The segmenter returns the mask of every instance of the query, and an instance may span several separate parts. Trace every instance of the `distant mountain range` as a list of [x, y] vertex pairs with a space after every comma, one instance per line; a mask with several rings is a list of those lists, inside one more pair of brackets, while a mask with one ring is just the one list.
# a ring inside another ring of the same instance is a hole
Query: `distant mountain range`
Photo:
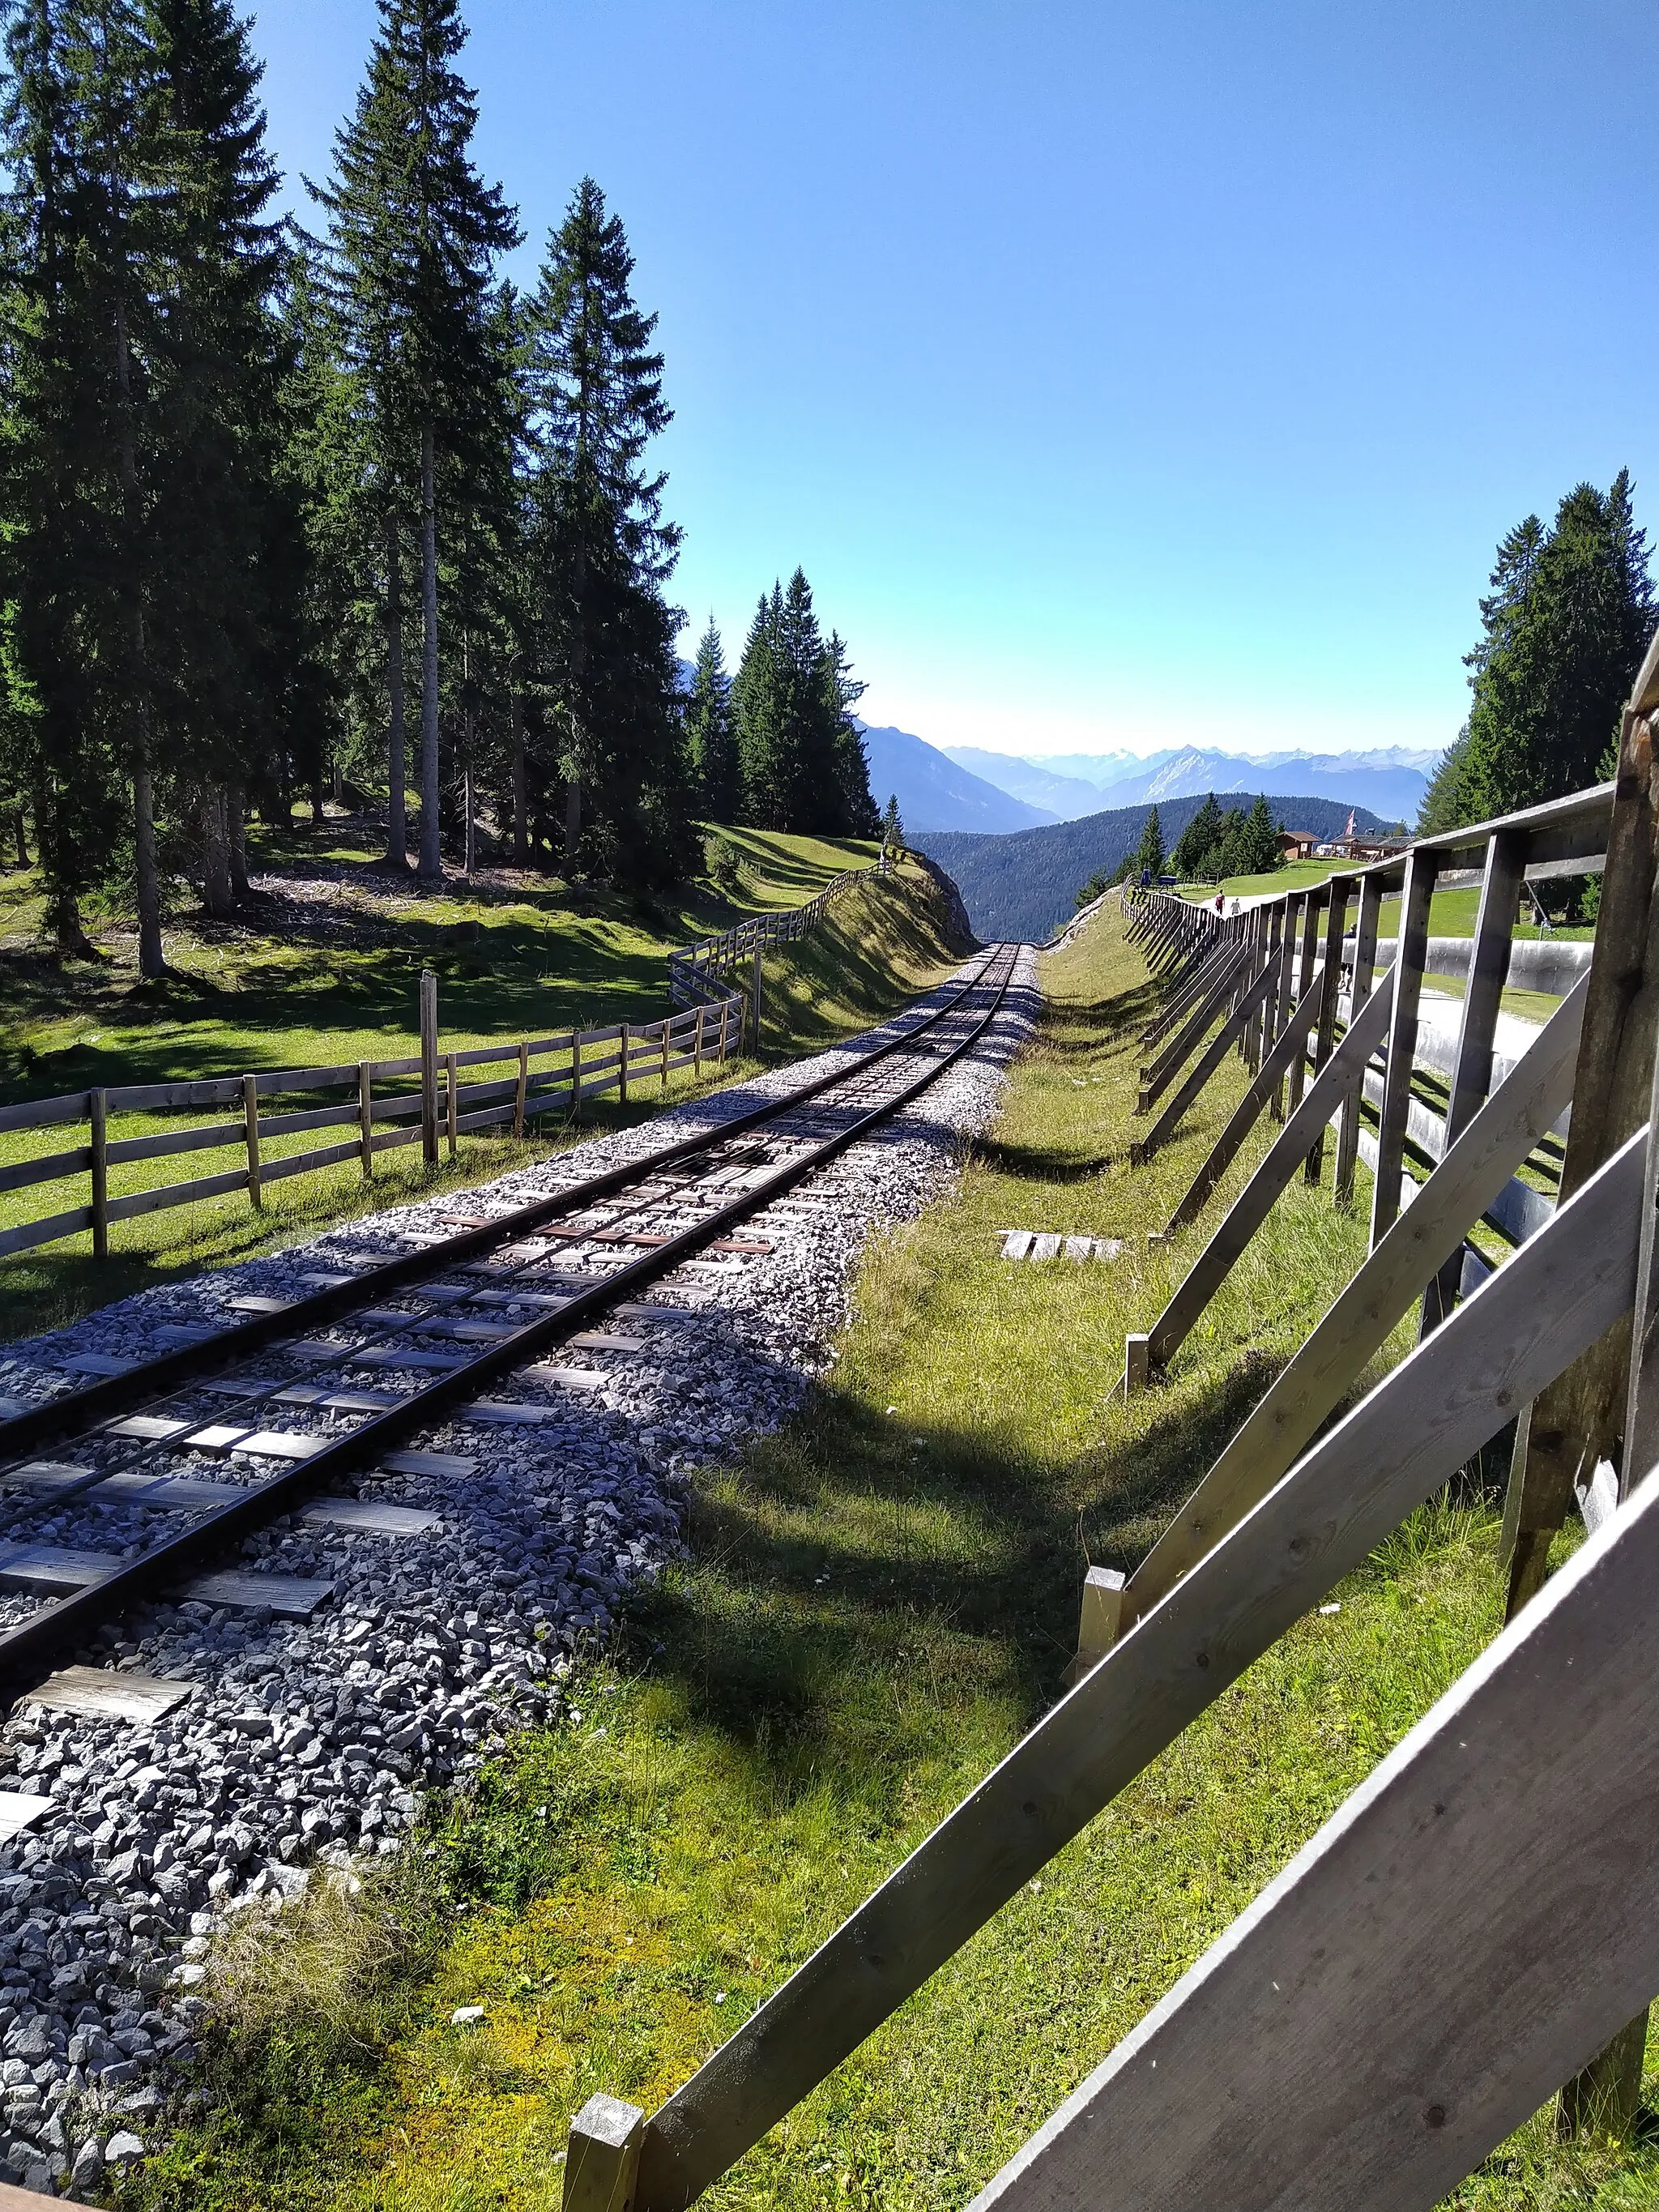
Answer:
[[896, 796], [906, 832], [921, 829], [988, 834], [1007, 833], [1060, 819], [1059, 810], [1033, 805], [977, 775], [921, 739], [892, 726], [873, 727], [860, 723], [869, 767], [871, 788], [878, 806], [884, 809], [889, 795]]
[[[1139, 842], [1151, 805], [1143, 804], [996, 836], [906, 830], [911, 842], [943, 866], [959, 885], [975, 932], [987, 941], [1012, 939], [1041, 943], [1073, 911], [1076, 890], [1098, 871], [1111, 873]], [[1346, 823], [1349, 803], [1294, 793], [1267, 796], [1267, 805], [1279, 821], [1322, 836], [1339, 835]], [[1158, 802], [1161, 831], [1170, 848], [1203, 803], [1201, 794]], [[1356, 829], [1374, 835], [1388, 826], [1364, 807], [1354, 807]]]
[[1037, 762], [972, 748], [943, 748], [956, 763], [1008, 793], [1060, 820], [1073, 819], [1101, 809], [1187, 797], [1262, 791], [1267, 781], [1289, 797], [1324, 798], [1367, 808], [1389, 822], [1413, 823], [1439, 752], [1437, 749], [1389, 748], [1341, 754], [1286, 751], [1251, 757], [1191, 746], [1138, 758], [1122, 754], [1060, 756]]

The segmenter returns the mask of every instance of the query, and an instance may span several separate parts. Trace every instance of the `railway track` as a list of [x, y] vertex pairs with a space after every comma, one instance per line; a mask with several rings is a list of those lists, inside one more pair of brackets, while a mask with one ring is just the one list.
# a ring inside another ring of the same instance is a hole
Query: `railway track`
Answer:
[[[443, 1455], [402, 1450], [409, 1437], [445, 1419], [543, 1419], [545, 1404], [482, 1399], [481, 1392], [516, 1376], [540, 1390], [580, 1386], [580, 1376], [544, 1358], [565, 1345], [598, 1354], [635, 1351], [647, 1340], [596, 1328], [596, 1322], [672, 1323], [685, 1309], [642, 1303], [642, 1292], [687, 1283], [712, 1248], [742, 1261], [771, 1248], [736, 1233], [919, 1096], [974, 1048], [998, 1016], [1014, 976], [1018, 947], [996, 946], [951, 996], [847, 1066], [618, 1167], [572, 1179], [532, 1202], [487, 1218], [467, 1213], [465, 1194], [448, 1202], [453, 1225], [401, 1256], [320, 1279], [297, 1301], [258, 1300], [241, 1322], [0, 1421], [0, 1581], [18, 1618], [0, 1633], [0, 1697], [34, 1691], [54, 1666], [143, 1604], [165, 1597], [305, 1614], [327, 1589], [268, 1573], [208, 1573], [214, 1561], [276, 1519], [291, 1513], [386, 1534], [434, 1517], [355, 1500], [341, 1486], [369, 1470], [455, 1472]], [[67, 1511], [82, 1535], [92, 1523], [98, 1547], [68, 1549], [30, 1540], [29, 1528]]]

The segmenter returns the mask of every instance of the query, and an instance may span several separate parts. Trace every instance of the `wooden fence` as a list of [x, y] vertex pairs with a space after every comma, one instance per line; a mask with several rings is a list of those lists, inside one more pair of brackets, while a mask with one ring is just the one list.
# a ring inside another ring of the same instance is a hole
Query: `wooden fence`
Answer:
[[[412, 1056], [186, 1081], [100, 1088], [0, 1108], [0, 1133], [85, 1124], [88, 1138], [65, 1149], [0, 1167], [0, 1194], [87, 1176], [88, 1201], [0, 1231], [0, 1256], [91, 1231], [96, 1256], [106, 1257], [112, 1224], [244, 1190], [258, 1209], [266, 1184], [357, 1158], [367, 1178], [377, 1154], [418, 1141], [433, 1164], [445, 1139], [453, 1158], [459, 1134], [498, 1128], [522, 1137], [527, 1120], [550, 1111], [574, 1112], [582, 1101], [614, 1091], [625, 1102], [635, 1087], [654, 1081], [664, 1089], [672, 1072], [724, 1060], [741, 1044], [745, 1001], [730, 993], [655, 1023], [617, 1024], [459, 1050], [440, 1048], [435, 978], [428, 970], [421, 982], [421, 1051]], [[244, 1154], [234, 1169], [114, 1196], [108, 1190], [112, 1167], [234, 1146]], [[186, 1112], [230, 1107], [235, 1117], [121, 1139], [109, 1136], [110, 1118], [120, 1114]], [[267, 1148], [301, 1133], [345, 1127], [354, 1132], [346, 1140], [278, 1155]], [[349, 1093], [343, 1103], [312, 1103], [333, 1091]], [[266, 1101], [307, 1101], [272, 1113]], [[505, 1066], [506, 1074], [471, 1077], [471, 1071]]]
[[[1648, 1596], [1659, 1561], [1659, 1507], [1620, 1505], [1659, 1455], [1659, 1298], [1656, 1298], [1655, 1029], [1659, 1004], [1659, 642], [1626, 714], [1616, 785], [1413, 848], [1405, 857], [1233, 919], [1146, 901], [1137, 924], [1170, 988], [1149, 1046], [1178, 1034], [1198, 1066], [1237, 1045], [1253, 1073], [1249, 1111], [1283, 1116], [1272, 1176], [1317, 1173], [1332, 1124], [1340, 1190], [1369, 1133], [1376, 1161], [1370, 1255], [1352, 1284], [1132, 1581], [1091, 1573], [1074, 1686], [891, 1876], [654, 2114], [597, 2096], [572, 2124], [564, 2204], [678, 2212], [724, 2172], [946, 1960], [1259, 1656], [1518, 1416], [1506, 1525], [1512, 1617], [1542, 1582], [1541, 1556], [1576, 1492], [1604, 1535], [1504, 1638], [988, 2191], [984, 2203], [1429, 2207], [1573, 2069], [1563, 2113], [1629, 2120], [1659, 1953], [1647, 1904], [1659, 1901], [1652, 1811], [1659, 1647]], [[1596, 950], [1533, 1045], [1503, 1068], [1494, 1042], [1522, 884], [1530, 877], [1603, 872]], [[1430, 898], [1437, 881], [1474, 866], [1482, 884], [1455, 1053], [1438, 1079], [1437, 1132], [1413, 1121]], [[1527, 1162], [1553, 1158], [1555, 1187], [1501, 1264], [1475, 1282], [1461, 1264], [1465, 1241]], [[1334, 1425], [1339, 1392], [1416, 1297], [1425, 1302], [1416, 1348]], [[1385, 890], [1402, 897], [1396, 956], [1380, 990], [1377, 925]], [[1428, 1173], [1402, 1212], [1401, 1177], [1413, 1144]], [[1371, 1127], [1361, 1129], [1365, 1074], [1382, 1049]]]
[[830, 880], [812, 899], [793, 909], [759, 915], [669, 955], [669, 994], [672, 1004], [686, 1006], [718, 998], [723, 979], [734, 981], [739, 970], [752, 963], [755, 981], [750, 987], [756, 1006], [759, 1000], [759, 963], [768, 948], [805, 938], [835, 899], [868, 875], [890, 873], [893, 863], [884, 846], [877, 860], [864, 868], [845, 872]]

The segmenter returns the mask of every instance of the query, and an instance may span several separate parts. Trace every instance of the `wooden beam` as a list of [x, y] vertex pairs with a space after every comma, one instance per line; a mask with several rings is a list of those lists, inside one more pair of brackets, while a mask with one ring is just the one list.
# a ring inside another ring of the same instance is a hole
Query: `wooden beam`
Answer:
[[1464, 1238], [1569, 1100], [1588, 988], [1587, 981], [1565, 1001], [1496, 1094], [1488, 1100], [1255, 1407], [1130, 1579], [1121, 1607], [1125, 1625], [1144, 1614], [1272, 1488], [1359, 1376], [1416, 1295], [1446, 1261], [1462, 1253]]
[[[1653, 729], [1642, 704], [1651, 654], [1623, 721], [1589, 990], [1561, 1182], [1561, 1196], [1568, 1197], [1645, 1117], [1650, 1103], [1659, 999], [1659, 773]], [[1607, 1456], [1628, 1387], [1629, 1341], [1623, 1321], [1570, 1372], [1559, 1376], [1540, 1402], [1525, 1409], [1518, 1423], [1504, 1514], [1504, 1549], [1510, 1563], [1509, 1616], [1512, 1618], [1544, 1583], [1551, 1540], [1565, 1521], [1579, 1472]]]
[[[1150, 1331], [1150, 1357], [1154, 1366], [1165, 1366], [1304, 1159], [1315, 1127], [1328, 1120], [1352, 1086], [1361, 1082], [1366, 1065], [1380, 1041], [1389, 1016], [1392, 998], [1385, 988], [1378, 988], [1348, 1030], [1326, 1066], [1258, 1166]], [[1265, 1083], [1274, 1063], [1271, 1058], [1261, 1079]]]
[[1283, 2212], [1311, 2206], [1426, 2212], [1534, 2112], [1563, 2072], [1579, 2063], [1659, 1979], [1659, 1483], [1649, 1480], [1628, 1511], [1565, 1567], [1544, 1604], [1491, 1645], [1257, 1899], [975, 2199], [973, 2212]]
[[1130, 1146], [1132, 1162], [1141, 1165], [1164, 1142], [1218, 1069], [1227, 1053], [1237, 1042], [1249, 1018], [1267, 994], [1272, 981], [1271, 973], [1264, 969], [1254, 980], [1245, 995], [1207, 1046], [1173, 1098], [1144, 1139]]
[[[1339, 1002], [1341, 956], [1346, 912], [1354, 878], [1337, 874], [1329, 880], [1323, 963], [1332, 984], [1324, 995], [1317, 1026], [1314, 1057], [1315, 1073], [1322, 1069], [1333, 1052]], [[1304, 1172], [1309, 1184], [1318, 1185], [1322, 1174], [1325, 1125], [1322, 1123], [1308, 1156]]]
[[1288, 1474], [1271, 1496], [1059, 1703], [925, 1842], [648, 2122], [641, 2160], [636, 2212], [680, 2212], [788, 2112], [998, 1911], [1231, 1682], [1503, 1425], [1508, 1407], [1534, 1392], [1630, 1304], [1637, 1260], [1636, 1206], [1644, 1173], [1645, 1134], [1632, 1140], [1487, 1286], [1413, 1352]]
[[[1385, 887], [1380, 872], [1371, 870], [1362, 879], [1349, 990], [1350, 1012], [1368, 1001], [1373, 988], [1379, 915]], [[1338, 1138], [1334, 1181], [1336, 1200], [1344, 1206], [1352, 1200], [1364, 1093], [1358, 1088], [1345, 1099]]]
[[[1526, 857], [1524, 838], [1514, 831], [1499, 831], [1490, 841], [1479, 903], [1446, 1116], [1445, 1140], [1449, 1146], [1472, 1121], [1491, 1088], [1495, 1036], [1503, 990], [1508, 973]], [[1421, 1322], [1424, 1330], [1437, 1326], [1456, 1299], [1461, 1273], [1461, 1255], [1446, 1261], [1425, 1291]]]
[[1246, 956], [1242, 948], [1230, 947], [1212, 985], [1173, 1038], [1154, 1061], [1140, 1070], [1135, 1115], [1143, 1115], [1156, 1103], [1223, 1008], [1233, 989], [1240, 967]]
[[1431, 904], [1437, 875], [1437, 860], [1433, 851], [1415, 846], [1409, 854], [1402, 896], [1401, 926], [1392, 970], [1392, 1007], [1370, 1239], [1374, 1249], [1396, 1218], [1417, 1033], [1419, 999]]

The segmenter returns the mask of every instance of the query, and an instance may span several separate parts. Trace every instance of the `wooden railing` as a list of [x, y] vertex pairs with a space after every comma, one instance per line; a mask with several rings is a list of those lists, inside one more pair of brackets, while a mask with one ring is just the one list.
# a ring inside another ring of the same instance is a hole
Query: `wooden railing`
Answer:
[[769, 948], [803, 939], [822, 917], [830, 904], [850, 887], [871, 875], [890, 873], [892, 860], [884, 847], [876, 861], [863, 868], [847, 871], [830, 880], [814, 897], [797, 908], [758, 915], [669, 955], [669, 996], [672, 1004], [684, 1006], [709, 1001], [719, 995], [721, 979], [737, 980], [739, 969], [753, 964], [755, 981], [744, 982], [757, 1003], [759, 963]]
[[[527, 1120], [550, 1111], [574, 1112], [582, 1101], [614, 1091], [623, 1102], [641, 1083], [665, 1088], [672, 1072], [724, 1060], [740, 1047], [745, 1002], [730, 993], [655, 1023], [617, 1024], [446, 1052], [440, 1048], [435, 978], [428, 972], [421, 978], [421, 1051], [411, 1056], [178, 1082], [98, 1088], [0, 1108], [0, 1133], [85, 1125], [88, 1137], [64, 1150], [0, 1166], [0, 1194], [87, 1176], [87, 1201], [0, 1231], [0, 1256], [91, 1231], [96, 1256], [107, 1256], [111, 1225], [155, 1212], [242, 1191], [258, 1209], [266, 1184], [357, 1158], [368, 1178], [378, 1154], [419, 1141], [433, 1164], [445, 1139], [453, 1158], [459, 1135], [495, 1128], [522, 1137]], [[234, 1146], [242, 1155], [237, 1165], [220, 1172], [111, 1195], [111, 1168]], [[226, 1107], [240, 1109], [233, 1118], [126, 1137], [110, 1136], [111, 1118], [124, 1114], [184, 1113]], [[270, 1151], [294, 1136], [330, 1127], [352, 1127], [350, 1139], [297, 1152]], [[345, 1102], [270, 1111], [267, 1101], [315, 1098], [333, 1090], [349, 1093]], [[507, 1074], [466, 1080], [468, 1071], [503, 1066]]]
[[[1654, 1504], [1622, 1530], [1619, 1501], [1659, 1455], [1659, 1298], [1655, 1296], [1655, 1042], [1659, 992], [1659, 644], [1625, 716], [1617, 785], [1413, 848], [1404, 859], [1271, 903], [1265, 915], [1209, 918], [1145, 902], [1141, 935], [1170, 991], [1154, 1031], [1213, 1072], [1216, 1036], [1246, 1054], [1250, 1118], [1276, 1109], [1284, 1127], [1256, 1176], [1315, 1172], [1334, 1121], [1337, 1189], [1352, 1191], [1364, 1074], [1381, 1046], [1370, 1253], [1357, 1276], [1126, 1589], [1122, 1576], [1091, 1570], [1073, 1687], [920, 1847], [654, 2114], [600, 2095], [572, 2124], [564, 2204], [681, 2212], [934, 1972], [1267, 1649], [1519, 1415], [1505, 1524], [1512, 1615], [1538, 1589], [1543, 1553], [1574, 1495], [1616, 1533], [1455, 1691], [1491, 1727], [1423, 1726], [1197, 1971], [1031, 2142], [981, 2200], [1048, 2212], [1067, 2204], [1433, 2203], [1575, 2066], [1567, 2108], [1629, 2118], [1639, 2086], [1644, 2005], [1659, 1975], [1647, 1899], [1658, 1897], [1649, 1753], [1620, 1753], [1626, 1728], [1648, 1745], [1659, 1717], [1659, 1644], [1647, 1599], [1659, 1553]], [[1603, 872], [1595, 954], [1530, 1048], [1502, 1071], [1493, 1048], [1521, 886], [1528, 876]], [[1428, 1177], [1401, 1212], [1414, 1081], [1430, 899], [1437, 878], [1474, 864], [1483, 887]], [[1460, 1265], [1464, 1241], [1571, 1103], [1554, 1205], [1540, 1206], [1504, 1262], [1475, 1285]], [[1320, 1431], [1356, 1369], [1419, 1295], [1425, 1305], [1418, 1346], [1342, 1419]], [[1412, 1907], [1435, 1890], [1408, 1863], [1428, 1846], [1448, 1875], [1447, 1903], [1407, 1944]], [[1380, 990], [1376, 921], [1384, 890], [1403, 896], [1399, 951]], [[1139, 2058], [1166, 2036], [1179, 2061], [1170, 2090]], [[1279, 2114], [1314, 2164], [1278, 2160]], [[1317, 1852], [1348, 1884], [1301, 1881]], [[1345, 959], [1345, 909], [1358, 890], [1357, 930]], [[1623, 1431], [1623, 1474], [1599, 1465]], [[1561, 1700], [1541, 1730], [1534, 1716], [1558, 1686]], [[1465, 2033], [1438, 2033], [1443, 2002]]]

